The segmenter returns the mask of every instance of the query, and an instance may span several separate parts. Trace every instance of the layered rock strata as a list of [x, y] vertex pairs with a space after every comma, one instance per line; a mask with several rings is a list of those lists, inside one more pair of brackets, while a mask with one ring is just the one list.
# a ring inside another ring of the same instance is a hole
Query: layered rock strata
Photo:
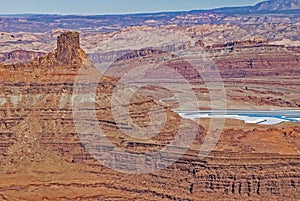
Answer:
[[[69, 32], [61, 35], [58, 40], [58, 49], [25, 65], [0, 65], [0, 88], [1, 92], [0, 103], [0, 143], [1, 165], [0, 198], [4, 200], [156, 200], [232, 200], [236, 199], [255, 200], [267, 199], [276, 200], [300, 200], [299, 190], [300, 186], [299, 124], [287, 125], [282, 129], [272, 130], [261, 128], [247, 132], [243, 130], [225, 130], [218, 145], [212, 153], [206, 159], [199, 159], [198, 150], [205, 137], [205, 128], [189, 120], [184, 120], [167, 108], [167, 120], [165, 126], [158, 134], [150, 140], [138, 140], [122, 133], [119, 128], [120, 124], [125, 129], [133, 129], [134, 125], [125, 119], [120, 122], [115, 122], [111, 110], [111, 96], [119, 78], [102, 77], [99, 81], [96, 93], [95, 106], [97, 121], [111, 142], [125, 151], [133, 153], [144, 153], [156, 151], [167, 145], [177, 133], [179, 123], [183, 126], [183, 132], [189, 133], [192, 125], [197, 127], [197, 134], [194, 142], [189, 151], [171, 166], [156, 172], [140, 175], [121, 173], [106, 167], [96, 160], [91, 153], [83, 145], [78, 135], [74, 122], [72, 101], [74, 84], [80, 68], [90, 69], [89, 74], [82, 76], [96, 75], [100, 77], [99, 73], [86, 58], [78, 43], [78, 33]], [[135, 123], [141, 127], [149, 125], [149, 108], [158, 105], [151, 98], [140, 95], [136, 95], [130, 103], [130, 114]], [[273, 136], [271, 141], [266, 140], [268, 133]], [[273, 153], [267, 148], [271, 145], [275, 147]], [[129, 160], [119, 157], [118, 162]], [[281, 152], [277, 151], [276, 147], [281, 147]], [[163, 112], [157, 109], [157, 113]], [[162, 160], [167, 161], [168, 157]]]

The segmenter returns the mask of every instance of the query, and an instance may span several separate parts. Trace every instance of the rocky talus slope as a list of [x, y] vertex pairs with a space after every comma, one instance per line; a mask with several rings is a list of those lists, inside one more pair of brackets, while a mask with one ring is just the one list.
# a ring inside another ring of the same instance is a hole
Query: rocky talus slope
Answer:
[[[214, 151], [206, 159], [199, 159], [198, 150], [205, 137], [206, 127], [191, 121], [182, 119], [169, 109], [165, 108], [167, 119], [165, 125], [158, 135], [148, 140], [136, 139], [123, 134], [120, 130], [120, 126], [124, 129], [135, 129], [135, 125], [127, 120], [121, 118], [122, 122], [116, 122], [113, 117], [110, 102], [118, 78], [102, 77], [97, 85], [95, 101], [96, 121], [113, 144], [125, 151], [132, 153], [146, 153], [156, 151], [164, 147], [176, 136], [179, 125], [181, 123], [183, 133], [189, 133], [192, 128], [196, 128], [197, 133], [194, 142], [188, 152], [172, 165], [162, 170], [152, 173], [139, 175], [123, 173], [107, 168], [94, 158], [83, 145], [75, 127], [72, 104], [74, 83], [78, 74], [87, 77], [100, 75], [91, 62], [87, 60], [84, 51], [80, 48], [78, 32], [67, 32], [58, 37], [57, 49], [46, 55], [41, 56], [26, 64], [0, 64], [0, 155], [1, 159], [0, 170], [0, 200], [187, 200], [300, 200], [300, 158], [299, 151], [300, 129], [299, 124], [286, 124], [269, 129], [265, 127], [246, 130], [242, 129], [225, 129]], [[150, 121], [148, 109], [158, 104], [149, 97], [135, 94], [130, 103], [130, 114], [135, 123], [141, 127], [147, 127]], [[116, 161], [128, 161], [128, 159], [120, 157]], [[84, 120], [91, 123], [95, 120]], [[163, 111], [155, 110], [156, 114]], [[106, 147], [111, 150], [115, 147]]]

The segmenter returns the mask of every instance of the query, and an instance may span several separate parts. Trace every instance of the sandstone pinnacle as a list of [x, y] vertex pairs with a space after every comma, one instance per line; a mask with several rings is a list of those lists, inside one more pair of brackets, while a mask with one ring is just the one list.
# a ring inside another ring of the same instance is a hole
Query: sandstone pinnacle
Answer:
[[80, 47], [80, 43], [79, 32], [69, 31], [58, 36], [57, 41], [57, 45], [56, 58], [58, 62], [64, 65], [77, 65], [81, 63], [86, 57], [85, 53], [84, 52]]

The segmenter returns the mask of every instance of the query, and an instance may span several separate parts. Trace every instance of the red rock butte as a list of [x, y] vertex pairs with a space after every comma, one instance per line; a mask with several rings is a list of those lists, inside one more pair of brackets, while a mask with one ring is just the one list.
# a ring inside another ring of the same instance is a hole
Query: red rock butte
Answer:
[[80, 44], [79, 33], [77, 32], [68, 31], [58, 36], [57, 41], [57, 49], [56, 58], [59, 63], [66, 65], [74, 65], [78, 64], [78, 62], [82, 61], [82, 58], [85, 58], [85, 54], [83, 50], [80, 48]]

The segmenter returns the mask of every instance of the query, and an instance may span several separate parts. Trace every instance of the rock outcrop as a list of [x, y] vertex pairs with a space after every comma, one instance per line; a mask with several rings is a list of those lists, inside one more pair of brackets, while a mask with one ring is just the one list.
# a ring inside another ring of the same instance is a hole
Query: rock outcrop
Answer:
[[[217, 44], [210, 46], [201, 45], [212, 59], [223, 78], [237, 78], [275, 76], [294, 76], [300, 74], [299, 68], [300, 64], [300, 47], [288, 47], [281, 45], [270, 45], [268, 40], [256, 38], [256, 39], [236, 41], [232, 41], [221, 44]], [[152, 49], [143, 49], [141, 50], [137, 50], [127, 53], [123, 51], [99, 54], [94, 54], [90, 55], [92, 59], [95, 63], [109, 61], [120, 61], [140, 59], [143, 58], [150, 63], [160, 56], [162, 60], [168, 61], [170, 56], [175, 49], [170, 49], [167, 51], [156, 51]], [[190, 80], [197, 80], [200, 76], [192, 66], [186, 63], [178, 62], [172, 62], [169, 66], [177, 71], [186, 78]], [[123, 73], [121, 66], [119, 69], [115, 68], [116, 75]], [[183, 46], [181, 50], [192, 48], [189, 46]], [[126, 66], [126, 70], [128, 70], [129, 66]], [[115, 55], [123, 55], [119, 57]], [[113, 58], [119, 58], [114, 60]], [[113, 74], [115, 72], [109, 72]]]
[[237, 41], [233, 41], [227, 42], [223, 44], [216, 44], [208, 47], [208, 49], [230, 47], [248, 47], [255, 46], [253, 47], [268, 45], [269, 43], [269, 41], [265, 39], [255, 38], [253, 39]]
[[[282, 130], [278, 129], [273, 131], [261, 128], [252, 132], [247, 132], [243, 130], [224, 130], [224, 136], [214, 151], [208, 158], [199, 159], [198, 150], [204, 138], [205, 128], [191, 121], [182, 119], [177, 114], [166, 108], [167, 119], [165, 127], [151, 140], [138, 140], [121, 133], [118, 126], [131, 130], [135, 128], [126, 118], [123, 122], [115, 122], [111, 110], [111, 98], [117, 82], [118, 78], [103, 77], [99, 81], [95, 98], [95, 111], [98, 119], [82, 119], [90, 123], [97, 122], [112, 143], [125, 151], [141, 153], [158, 150], [170, 142], [177, 133], [180, 122], [184, 133], [190, 133], [191, 126], [198, 126], [196, 139], [190, 150], [171, 166], [160, 171], [142, 175], [132, 175], [115, 171], [106, 167], [92, 157], [91, 153], [87, 151], [78, 135], [74, 122], [72, 100], [74, 83], [80, 68], [70, 68], [83, 60], [84, 55], [79, 46], [76, 34], [68, 33], [62, 35], [59, 39], [58, 49], [30, 64], [22, 65], [0, 65], [0, 163], [0, 200], [133, 200], [222, 200], [300, 200], [300, 156], [295, 153], [299, 145], [299, 124], [291, 125]], [[130, 105], [130, 114], [135, 123], [141, 126], [146, 126], [149, 121], [149, 108], [158, 105], [149, 97], [138, 95], [132, 98]], [[279, 144], [284, 156], [275, 151], [268, 154], [268, 146], [272, 144], [276, 148]], [[86, 77], [97, 75], [98, 71], [89, 62], [83, 62], [92, 69]], [[122, 163], [129, 159], [121, 156], [115, 159]], [[272, 134], [272, 140], [268, 141], [268, 134]], [[109, 151], [115, 147], [107, 147]], [[127, 107], [123, 103], [120, 107]], [[156, 113], [162, 112], [156, 109]], [[167, 157], [162, 161], [168, 161]]]
[[45, 67], [66, 66], [72, 67], [75, 68], [79, 68], [83, 63], [83, 62], [86, 58], [86, 54], [80, 47], [79, 33], [70, 31], [69, 32], [65, 32], [58, 36], [57, 41], [57, 48], [53, 51], [48, 53], [48, 54], [35, 58], [32, 62], [27, 65], [28, 68], [33, 67], [38, 68]]
[[57, 37], [57, 43], [56, 58], [58, 62], [59, 62], [63, 65], [77, 65], [81, 63], [82, 61], [82, 57], [86, 57], [84, 51], [80, 48], [80, 44], [79, 33], [77, 32], [66, 32]]

